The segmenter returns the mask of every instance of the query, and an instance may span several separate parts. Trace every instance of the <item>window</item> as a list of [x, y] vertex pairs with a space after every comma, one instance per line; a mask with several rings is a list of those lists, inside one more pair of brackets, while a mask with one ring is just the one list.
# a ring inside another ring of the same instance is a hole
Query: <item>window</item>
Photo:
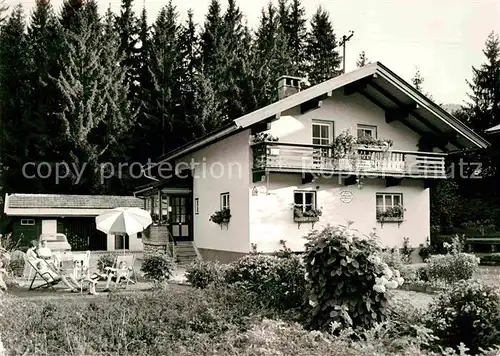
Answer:
[[230, 194], [228, 193], [222, 193], [220, 196], [220, 206], [221, 210], [228, 209], [230, 209]]
[[172, 210], [170, 214], [171, 219], [171, 223], [176, 224], [183, 224], [188, 222], [188, 214], [187, 210], [188, 204], [188, 198], [185, 196], [172, 196], [170, 199]]
[[198, 215], [199, 213], [199, 198], [195, 198], [195, 214]]
[[358, 138], [365, 137], [370, 137], [376, 139], [377, 137], [377, 128], [376, 126], [362, 125], [358, 125], [357, 128], [357, 136]]
[[141, 239], [142, 237], [142, 232], [138, 232], [137, 235], [137, 239]]
[[35, 225], [35, 220], [33, 219], [22, 219], [21, 221], [21, 225]]
[[316, 209], [316, 192], [314, 191], [294, 191], [294, 205], [295, 209], [299, 209], [303, 212], [308, 211], [312, 209]]
[[312, 145], [330, 145], [332, 136], [332, 122], [314, 122], [312, 125]]
[[402, 194], [398, 193], [377, 193], [376, 196], [376, 205], [377, 213], [382, 213], [386, 212], [388, 208], [393, 208], [396, 206], [401, 205], [403, 204], [402, 199]]

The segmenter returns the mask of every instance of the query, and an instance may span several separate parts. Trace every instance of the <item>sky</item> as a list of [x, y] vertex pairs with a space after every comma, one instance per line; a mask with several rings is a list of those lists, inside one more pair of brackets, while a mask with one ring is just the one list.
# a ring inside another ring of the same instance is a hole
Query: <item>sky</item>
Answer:
[[[437, 104], [463, 104], [467, 99], [468, 86], [465, 81], [471, 79], [473, 66], [478, 66], [485, 60], [482, 52], [486, 38], [492, 30], [500, 34], [500, 0], [302, 0], [309, 19], [319, 5], [328, 11], [335, 31], [339, 38], [350, 31], [354, 31], [354, 36], [346, 45], [346, 72], [356, 69], [356, 60], [360, 52], [364, 50], [370, 62], [379, 61], [406, 80], [410, 80], [418, 68], [425, 80], [423, 84], [424, 92], [430, 93]], [[193, 9], [195, 21], [202, 26], [208, 6], [209, 0], [172, 0], [184, 21], [188, 9]], [[266, 6], [269, 0], [239, 0], [240, 7], [250, 27], [255, 27], [258, 23], [262, 7]], [[151, 22], [153, 21], [160, 9], [167, 4], [168, 0], [135, 0], [135, 7], [138, 14], [145, 5]], [[110, 6], [113, 11], [118, 12], [120, 7], [120, 0], [97, 0], [102, 13]], [[7, 0], [7, 4], [12, 5], [22, 4], [30, 12], [36, 0]], [[52, 4], [59, 10], [63, 0], [52, 0]], [[224, 6], [226, 1], [221, 0]]]

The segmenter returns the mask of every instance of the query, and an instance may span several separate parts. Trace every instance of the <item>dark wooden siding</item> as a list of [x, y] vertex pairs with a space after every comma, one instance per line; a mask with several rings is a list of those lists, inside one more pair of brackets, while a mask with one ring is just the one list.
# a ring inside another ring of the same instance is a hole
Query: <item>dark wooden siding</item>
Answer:
[[[31, 240], [38, 240], [41, 233], [41, 219], [37, 218], [23, 217], [14, 217], [12, 225], [12, 236], [13, 240], [17, 243], [19, 247], [23, 248], [27, 248]], [[21, 220], [25, 219], [31, 219], [35, 221], [35, 225], [21, 225]]]
[[65, 218], [59, 218], [57, 226], [58, 232], [63, 233], [66, 235], [73, 251], [84, 251], [88, 250], [95, 251], [107, 249], [107, 235], [96, 229], [95, 218], [89, 217], [67, 217]]

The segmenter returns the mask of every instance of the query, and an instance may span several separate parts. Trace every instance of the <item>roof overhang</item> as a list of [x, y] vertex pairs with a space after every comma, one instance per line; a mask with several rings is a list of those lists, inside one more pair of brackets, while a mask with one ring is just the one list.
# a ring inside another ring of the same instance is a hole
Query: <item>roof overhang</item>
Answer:
[[227, 126], [215, 132], [187, 144], [159, 158], [159, 162], [170, 161], [200, 149], [229, 136], [250, 128], [264, 121], [279, 118], [283, 112], [292, 108], [313, 100], [330, 96], [332, 92], [343, 88], [346, 95], [359, 93], [386, 111], [386, 122], [398, 120], [422, 136], [431, 136], [440, 141], [439, 146], [446, 152], [468, 149], [485, 148], [489, 146], [489, 142], [452, 115], [421, 93], [378, 61], [351, 72], [338, 76], [238, 118]]
[[77, 209], [55, 208], [5, 208], [4, 213], [8, 216], [35, 217], [95, 217], [106, 212], [112, 209]]
[[240, 129], [250, 127], [261, 121], [274, 117], [280, 117], [282, 112], [311, 100], [327, 97], [334, 91], [343, 88], [346, 95], [359, 93], [386, 111], [386, 122], [399, 120], [422, 136], [427, 135], [432, 135], [441, 139], [446, 147], [445, 151], [452, 151], [457, 149], [486, 148], [490, 143], [438, 105], [433, 102], [405, 81], [379, 62], [376, 62], [349, 73], [331, 79], [284, 99], [236, 119], [235, 123]]

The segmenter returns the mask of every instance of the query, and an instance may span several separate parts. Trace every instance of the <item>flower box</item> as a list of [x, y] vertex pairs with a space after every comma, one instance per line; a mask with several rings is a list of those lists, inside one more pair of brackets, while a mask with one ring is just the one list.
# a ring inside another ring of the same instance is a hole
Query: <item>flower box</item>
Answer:
[[402, 217], [379, 217], [378, 216], [377, 221], [382, 222], [401, 222], [405, 219]]
[[306, 223], [309, 222], [315, 222], [319, 221], [319, 216], [315, 216], [317, 217], [294, 217], [294, 222]]

